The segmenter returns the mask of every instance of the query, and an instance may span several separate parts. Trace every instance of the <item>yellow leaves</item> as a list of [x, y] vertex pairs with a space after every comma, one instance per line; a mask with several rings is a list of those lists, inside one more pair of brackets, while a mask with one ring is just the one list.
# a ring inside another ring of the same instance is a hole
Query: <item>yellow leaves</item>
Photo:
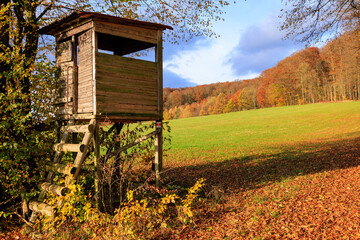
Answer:
[[185, 199], [183, 201], [184, 206], [190, 206], [195, 198], [198, 196], [197, 193], [201, 188], [204, 184], [205, 179], [201, 178], [196, 182], [194, 186], [189, 189]]
[[159, 214], [163, 214], [164, 213], [166, 208], [164, 207], [166, 206], [163, 205], [159, 206], [158, 210], [157, 210]]
[[175, 203], [175, 200], [180, 197], [176, 196], [178, 195], [172, 194], [167, 194], [166, 196], [161, 199], [163, 204], [166, 204]]
[[116, 227], [111, 231], [112, 235], [108, 235], [106, 236], [113, 239], [120, 238], [132, 238], [137, 239], [141, 236], [147, 236], [151, 238], [154, 229], [165, 229], [174, 224], [173, 222], [185, 224], [192, 223], [194, 215], [191, 206], [196, 198], [198, 192], [204, 184], [204, 179], [201, 179], [196, 182], [194, 186], [188, 189], [187, 193], [184, 198], [175, 193], [165, 193], [162, 197], [157, 199], [147, 198], [140, 200], [135, 200], [136, 198], [134, 191], [129, 190], [127, 193], [127, 202], [123, 204], [120, 208], [115, 211], [115, 216], [110, 220]]
[[[121, 207], [115, 210], [114, 215], [99, 213], [91, 204], [90, 200], [84, 194], [80, 185], [71, 183], [68, 187], [71, 190], [69, 194], [63, 197], [53, 195], [47, 198], [49, 204], [55, 205], [58, 201], [63, 202], [62, 206], [57, 207], [57, 214], [53, 222], [48, 218], [44, 218], [42, 222], [37, 223], [38, 229], [56, 231], [55, 226], [58, 228], [67, 228], [68, 224], [73, 224], [80, 228], [82, 233], [84, 233], [88, 239], [142, 239], [144, 235], [148, 238], [155, 238], [158, 233], [179, 224], [188, 224], [193, 222], [194, 214], [192, 207], [198, 192], [204, 184], [204, 180], [200, 179], [195, 183], [193, 187], [189, 188], [186, 195], [182, 197], [172, 191], [167, 190], [159, 196], [157, 191], [156, 195], [146, 194], [146, 198], [140, 199], [133, 190], [129, 190], [126, 195], [127, 199]], [[61, 181], [66, 183], [66, 179]]]
[[92, 218], [98, 218], [98, 215], [96, 213], [96, 209], [93, 208], [88, 196], [84, 195], [82, 190], [82, 186], [78, 184], [74, 184], [73, 180], [71, 175], [64, 179], [60, 179], [57, 183], [63, 183], [67, 182], [71, 183], [66, 187], [70, 190], [69, 193], [64, 196], [58, 196], [53, 194], [49, 194], [49, 197], [46, 198], [46, 203], [55, 207], [56, 211], [56, 215], [54, 221], [49, 217], [44, 216], [43, 221], [38, 223], [37, 226], [41, 230], [51, 230], [55, 231], [54, 226], [60, 226], [70, 219], [70, 221], [80, 223], [87, 221]]
[[131, 190], [130, 190], [126, 193], [128, 201], [129, 202], [133, 201], [133, 197], [134, 199], [133, 195], [133, 191]]

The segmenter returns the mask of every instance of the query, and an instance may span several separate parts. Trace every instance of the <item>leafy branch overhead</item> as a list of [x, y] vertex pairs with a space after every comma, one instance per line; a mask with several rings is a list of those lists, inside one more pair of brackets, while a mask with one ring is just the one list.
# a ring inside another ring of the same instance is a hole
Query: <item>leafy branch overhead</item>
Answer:
[[345, 31], [350, 31], [354, 30], [359, 31], [360, 25], [360, 3], [356, 0], [295, 0], [284, 0], [287, 6], [291, 6], [285, 8], [281, 17], [283, 19], [283, 23], [281, 29], [286, 31], [288, 38], [294, 37], [303, 42], [313, 43], [318, 41], [331, 39], [336, 35]]

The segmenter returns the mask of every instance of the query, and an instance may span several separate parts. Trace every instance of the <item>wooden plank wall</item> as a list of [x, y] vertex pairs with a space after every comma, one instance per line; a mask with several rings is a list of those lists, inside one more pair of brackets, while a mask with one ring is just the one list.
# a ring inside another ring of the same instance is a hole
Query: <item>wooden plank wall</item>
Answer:
[[92, 113], [93, 111], [93, 68], [93, 63], [92, 40], [92, 33], [93, 29], [90, 29], [78, 36], [78, 113]]
[[97, 53], [96, 58], [96, 90], [97, 114], [107, 115], [111, 116], [111, 114], [129, 116], [158, 116], [157, 72], [156, 63], [152, 62], [102, 53]]
[[118, 24], [98, 21], [96, 21], [95, 24], [96, 31], [100, 33], [108, 34], [112, 35], [140, 41], [156, 44], [157, 42], [157, 31], [152, 29], [147, 29], [139, 27], [123, 25], [119, 26]]
[[58, 43], [56, 49], [56, 65], [59, 69], [57, 80], [57, 85], [56, 102], [61, 99], [62, 104], [58, 104], [54, 113], [58, 115], [61, 114], [72, 114], [72, 106], [68, 105], [65, 105], [65, 102], [69, 101], [72, 96], [73, 90], [72, 86], [73, 84], [73, 71], [74, 71], [72, 59], [72, 42], [70, 38], [69, 40]]

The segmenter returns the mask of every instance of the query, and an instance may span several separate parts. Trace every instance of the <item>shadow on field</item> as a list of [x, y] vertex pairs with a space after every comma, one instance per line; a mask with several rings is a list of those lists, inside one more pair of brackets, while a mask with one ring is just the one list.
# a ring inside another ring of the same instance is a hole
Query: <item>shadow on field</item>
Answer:
[[295, 145], [279, 146], [281, 153], [277, 154], [269, 154], [253, 155], [241, 158], [230, 159], [225, 161], [201, 165], [180, 167], [169, 170], [166, 174], [172, 179], [176, 179], [174, 183], [184, 186], [192, 186], [197, 179], [202, 178], [206, 178], [206, 183], [205, 192], [215, 186], [219, 187], [227, 192], [237, 192], [249, 189], [260, 187], [265, 184], [284, 180], [296, 176], [352, 167], [360, 165], [360, 137], [336, 141], [322, 141], [304, 142]]

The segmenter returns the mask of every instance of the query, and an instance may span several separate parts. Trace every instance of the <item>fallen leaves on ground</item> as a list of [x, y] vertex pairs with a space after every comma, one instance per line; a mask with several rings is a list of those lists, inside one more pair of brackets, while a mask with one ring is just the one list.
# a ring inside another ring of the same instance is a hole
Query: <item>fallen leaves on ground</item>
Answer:
[[[207, 179], [207, 188], [204, 194], [204, 200], [198, 204], [196, 225], [188, 228], [172, 238], [185, 239], [360, 239], [360, 138], [342, 140], [310, 142], [294, 145], [278, 146], [282, 148], [280, 155], [264, 154], [243, 159], [234, 159], [224, 162], [177, 167], [168, 174], [180, 184], [190, 184], [194, 179], [202, 177]], [[215, 187], [224, 192], [222, 199], [215, 199], [208, 194]]]

